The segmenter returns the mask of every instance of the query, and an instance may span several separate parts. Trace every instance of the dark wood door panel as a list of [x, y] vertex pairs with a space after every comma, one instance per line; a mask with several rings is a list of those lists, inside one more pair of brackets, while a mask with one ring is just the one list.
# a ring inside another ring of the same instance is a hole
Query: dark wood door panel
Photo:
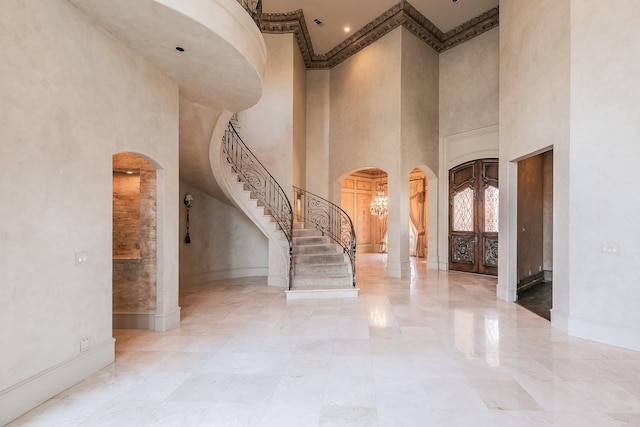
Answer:
[[497, 210], [498, 194], [498, 159], [483, 159], [464, 163], [451, 169], [449, 173], [449, 198], [450, 202], [449, 217], [449, 269], [454, 270], [486, 274], [497, 275], [498, 255]]

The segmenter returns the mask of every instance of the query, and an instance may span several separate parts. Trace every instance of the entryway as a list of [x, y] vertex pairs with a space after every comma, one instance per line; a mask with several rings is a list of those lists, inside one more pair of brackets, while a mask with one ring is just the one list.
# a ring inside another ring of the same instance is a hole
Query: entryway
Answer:
[[517, 218], [517, 299], [519, 304], [545, 318], [550, 320], [550, 311], [552, 303], [553, 237], [553, 149], [518, 161]]
[[499, 191], [498, 178], [498, 159], [481, 159], [467, 162], [452, 168], [449, 173], [449, 269], [460, 271], [493, 275], [497, 275], [498, 260]]
[[113, 155], [113, 238], [112, 242], [113, 256], [112, 278], [113, 288], [113, 329], [155, 329], [154, 321], [157, 305], [157, 180], [155, 165], [138, 154], [125, 152]]

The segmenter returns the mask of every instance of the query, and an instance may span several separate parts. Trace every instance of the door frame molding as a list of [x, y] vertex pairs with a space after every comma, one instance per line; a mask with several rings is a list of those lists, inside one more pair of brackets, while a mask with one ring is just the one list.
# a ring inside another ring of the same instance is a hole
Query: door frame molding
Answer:
[[[487, 264], [487, 241], [497, 242], [498, 232], [490, 232], [485, 229], [485, 203], [486, 189], [491, 186], [499, 189], [499, 179], [498, 175], [499, 159], [495, 158], [488, 158], [464, 162], [449, 169], [449, 209], [453, 208], [454, 196], [463, 191], [471, 190], [473, 194], [473, 230], [468, 231], [454, 230], [453, 226], [455, 222], [450, 211], [448, 221], [449, 242], [456, 247], [450, 247], [449, 260], [449, 269], [466, 272], [493, 275], [497, 276], [497, 264]], [[467, 250], [461, 254], [473, 253], [471, 258], [456, 260], [456, 248], [466, 248]], [[492, 254], [497, 251], [497, 246], [489, 245], [496, 250], [488, 250]], [[467, 251], [472, 246], [473, 251]], [[457, 240], [459, 244], [454, 244]]]
[[448, 201], [449, 193], [449, 170], [458, 165], [469, 161], [487, 158], [499, 158], [499, 139], [498, 135], [499, 125], [494, 125], [460, 133], [440, 137], [440, 161], [438, 202], [439, 206], [438, 218], [439, 254], [438, 266], [440, 270], [448, 270], [449, 238], [449, 205]]

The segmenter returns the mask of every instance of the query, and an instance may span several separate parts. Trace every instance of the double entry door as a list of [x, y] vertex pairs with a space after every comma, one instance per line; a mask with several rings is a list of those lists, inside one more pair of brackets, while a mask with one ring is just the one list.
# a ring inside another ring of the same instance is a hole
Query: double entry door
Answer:
[[454, 270], [493, 275], [497, 275], [498, 259], [499, 190], [498, 181], [498, 159], [481, 159], [462, 164], [451, 169], [449, 175], [449, 269]]

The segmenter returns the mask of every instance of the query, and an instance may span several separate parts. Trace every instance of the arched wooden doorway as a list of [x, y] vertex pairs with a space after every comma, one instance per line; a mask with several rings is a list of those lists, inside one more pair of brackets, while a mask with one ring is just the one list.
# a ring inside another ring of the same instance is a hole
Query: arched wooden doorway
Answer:
[[498, 261], [498, 230], [499, 218], [498, 214], [499, 198], [498, 173], [498, 159], [482, 159], [467, 162], [452, 168], [449, 173], [449, 269], [453, 270], [493, 275], [497, 275]]
[[112, 247], [113, 257], [112, 272], [113, 328], [118, 329], [156, 329], [155, 320], [158, 293], [157, 284], [158, 259], [157, 248], [157, 223], [158, 215], [157, 192], [157, 177], [155, 165], [140, 155], [124, 151], [113, 156], [113, 202], [112, 206], [113, 222], [113, 234]]

